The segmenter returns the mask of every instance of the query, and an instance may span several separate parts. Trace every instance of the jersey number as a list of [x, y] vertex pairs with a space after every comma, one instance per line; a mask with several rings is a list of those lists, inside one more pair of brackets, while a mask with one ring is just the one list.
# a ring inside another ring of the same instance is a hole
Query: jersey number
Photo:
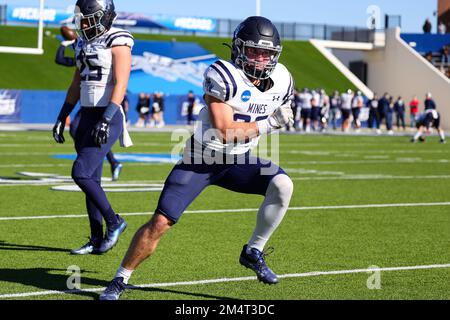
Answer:
[[[234, 121], [239, 122], [248, 122], [246, 123], [252, 122], [252, 119], [250, 115], [239, 114], [235, 113], [237, 114], [234, 114]], [[255, 119], [255, 122], [267, 119], [269, 117], [267, 116], [260, 116]]]
[[[77, 59], [80, 63], [81, 64], [80, 71], [82, 81], [101, 81], [102, 79], [101, 67], [93, 65], [93, 60], [98, 59], [98, 55], [94, 54], [95, 55], [86, 55], [83, 49], [77, 57]], [[83, 72], [87, 67], [89, 71], [89, 75], [84, 75], [83, 76]], [[95, 75], [90, 75], [93, 71], [98, 73]]]

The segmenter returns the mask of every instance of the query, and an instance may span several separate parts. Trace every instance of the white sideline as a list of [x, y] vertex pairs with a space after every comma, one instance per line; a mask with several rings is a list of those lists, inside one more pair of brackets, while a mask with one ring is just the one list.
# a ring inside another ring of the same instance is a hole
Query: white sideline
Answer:
[[[289, 211], [300, 211], [323, 210], [357, 209], [381, 208], [404, 207], [420, 207], [443, 206], [450, 206], [450, 202], [437, 202], [435, 203], [410, 203], [388, 204], [377, 204], [355, 205], [327, 206], [299, 207], [292, 207], [287, 210]], [[29, 216], [7, 217], [0, 217], [0, 221], [21, 220], [46, 219], [71, 218], [85, 218], [87, 214], [73, 214], [71, 215], [57, 215]], [[183, 213], [197, 214], [206, 213], [230, 213], [253, 212], [257, 212], [259, 209], [251, 208], [247, 208], [243, 209], [226, 209], [204, 210], [188, 210]], [[134, 213], [118, 213], [122, 216], [136, 216], [151, 215], [153, 212], [138, 212]]]
[[[362, 273], [372, 273], [378, 271], [405, 271], [414, 270], [437, 269], [450, 268], [450, 264], [436, 264], [434, 265], [411, 266], [399, 267], [376, 268], [329, 271], [318, 271], [303, 273], [279, 275], [278, 278], [297, 278], [318, 276], [327, 275], [336, 275]], [[128, 286], [129, 289], [156, 288], [180, 286], [202, 285], [206, 284], [225, 283], [231, 282], [250, 281], [258, 279], [254, 276], [249, 277], [229, 278], [212, 279], [193, 281], [180, 282], [158, 283], [147, 284], [131, 286]], [[0, 299], [17, 298], [58, 294], [74, 294], [84, 292], [99, 292], [104, 290], [106, 288], [91, 288], [87, 289], [58, 291], [57, 290], [51, 291], [25, 292], [26, 293], [8, 294], [0, 295]]]

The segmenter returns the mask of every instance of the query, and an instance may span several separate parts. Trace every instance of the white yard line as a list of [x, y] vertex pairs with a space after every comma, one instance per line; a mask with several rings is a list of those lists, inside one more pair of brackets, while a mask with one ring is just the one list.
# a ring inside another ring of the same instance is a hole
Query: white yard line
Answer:
[[329, 180], [407, 180], [428, 179], [426, 180], [433, 179], [450, 179], [450, 175], [439, 175], [417, 176], [401, 176], [381, 175], [383, 174], [377, 175], [363, 174], [357, 175], [353, 175], [349, 174], [344, 176], [334, 177], [290, 177], [294, 181], [308, 181], [312, 180], [316, 181]]
[[[437, 202], [435, 203], [409, 203], [387, 204], [377, 204], [355, 205], [327, 206], [299, 207], [292, 207], [287, 210], [289, 211], [302, 211], [325, 210], [359, 209], [382, 208], [405, 207], [422, 207], [445, 206], [450, 206], [450, 202]], [[79, 218], [85, 218], [87, 214], [71, 214], [67, 215], [53, 215], [31, 216], [4, 217], [0, 217], [0, 221], [23, 220], [46, 219], [56, 219]], [[183, 213], [191, 214], [216, 213], [230, 213], [257, 212], [258, 208], [248, 208], [244, 209], [227, 209], [205, 210], [188, 210]], [[118, 213], [122, 216], [136, 216], [151, 215], [153, 212], [138, 212], [134, 213]]]
[[[387, 272], [392, 271], [403, 271], [420, 270], [439, 269], [450, 268], [450, 264], [435, 264], [433, 265], [407, 266], [401, 267], [372, 268], [362, 269], [327, 271], [318, 271], [303, 273], [279, 275], [278, 277], [286, 279], [333, 275], [338, 275], [362, 273]], [[251, 281], [257, 280], [255, 276], [250, 277], [224, 278], [179, 282], [155, 283], [129, 286], [128, 289], [157, 288], [183, 286], [192, 286], [209, 284], [228, 283], [232, 282]], [[17, 298], [23, 298], [27, 297], [51, 295], [66, 294], [75, 294], [85, 292], [101, 292], [106, 288], [90, 288], [88, 289], [57, 291], [58, 290], [50, 291], [27, 292], [12, 294], [6, 294], [0, 295], [0, 299]]]

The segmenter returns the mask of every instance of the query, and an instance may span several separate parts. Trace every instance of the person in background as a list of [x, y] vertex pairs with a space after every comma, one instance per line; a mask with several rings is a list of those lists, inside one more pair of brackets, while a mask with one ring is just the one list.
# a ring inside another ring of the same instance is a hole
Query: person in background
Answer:
[[149, 95], [146, 94], [142, 92], [139, 95], [138, 103], [137, 104], [136, 109], [139, 115], [139, 119], [135, 125], [137, 127], [142, 128], [145, 126], [150, 109], [150, 100]]
[[[55, 58], [55, 63], [62, 66], [69, 67], [75, 67], [76, 65], [75, 52], [73, 51], [71, 56], [66, 56], [66, 49], [70, 47], [74, 51], [77, 38], [71, 40], [67, 39], [63, 40], [57, 50]], [[118, 181], [120, 176], [121, 171], [124, 165], [118, 161], [114, 155], [113, 151], [111, 149], [106, 156], [108, 162], [109, 162], [111, 171], [112, 181]], [[81, 112], [81, 108], [80, 108], [71, 122], [69, 120], [70, 125], [69, 130], [69, 134], [75, 142], [76, 133], [80, 122]], [[124, 109], [128, 106], [128, 101], [126, 95], [125, 96], [122, 105], [126, 117], [128, 109]], [[68, 28], [66, 25], [64, 28]], [[125, 100], [126, 101], [126, 107], [125, 105]], [[71, 118], [67, 117], [69, 119]]]
[[350, 88], [347, 92], [342, 94], [341, 98], [342, 104], [341, 103], [342, 123], [342, 131], [344, 132], [348, 132], [350, 127], [350, 119], [352, 108], [352, 103], [354, 95], [353, 91]]
[[410, 109], [410, 124], [411, 128], [414, 128], [416, 125], [416, 118], [418, 114], [419, 110], [419, 101], [417, 97], [418, 96], [414, 96], [409, 105]]
[[319, 91], [313, 90], [311, 93], [312, 97], [311, 102], [312, 109], [311, 107], [311, 117], [312, 127], [313, 131], [318, 131], [319, 129], [319, 122], [321, 105], [320, 104], [321, 102], [320, 95]]
[[429, 133], [431, 128], [435, 128], [439, 135], [440, 139], [440, 143], [444, 144], [446, 143], [445, 134], [444, 130], [440, 126], [440, 114], [434, 109], [428, 109], [418, 117], [416, 126], [418, 130], [414, 137], [411, 140], [412, 143], [417, 143], [418, 141], [425, 142], [425, 138], [423, 136], [424, 133]]
[[[293, 114], [294, 119], [297, 119], [297, 112], [299, 105], [298, 89], [296, 88], [294, 89], [293, 98], [291, 102], [291, 107]], [[296, 120], [292, 126], [289, 122], [286, 126], [286, 130], [288, 131], [291, 131], [292, 127], [295, 131], [298, 127], [298, 123]]]
[[432, 25], [429, 18], [427, 18], [423, 26], [423, 32], [426, 34], [430, 34], [432, 30]]
[[321, 107], [320, 112], [320, 119], [321, 131], [326, 131], [328, 128], [328, 123], [330, 115], [330, 100], [324, 89], [320, 89], [320, 103]]
[[385, 93], [381, 99], [379, 101], [378, 107], [378, 111], [380, 122], [380, 127], [383, 122], [383, 120], [386, 120], [386, 128], [388, 128], [388, 122], [387, 120], [389, 107], [390, 101], [389, 103], [390, 97], [388, 93]]
[[193, 112], [195, 104], [195, 100], [196, 100], [195, 96], [193, 93], [193, 91], [189, 91], [187, 97], [188, 107], [187, 124], [191, 126], [194, 120], [193, 117]]
[[400, 122], [404, 132], [406, 130], [405, 119], [405, 104], [402, 98], [403, 97], [398, 97], [397, 101], [395, 102], [394, 109], [396, 116], [396, 121], [397, 129], [400, 130]]
[[394, 100], [392, 96], [390, 96], [388, 101], [388, 106], [386, 114], [386, 125], [388, 132], [389, 135], [393, 135], [393, 123], [394, 105]]
[[445, 24], [444, 24], [441, 20], [438, 25], [438, 34], [446, 34], [447, 28]]
[[341, 99], [339, 91], [334, 91], [333, 97], [332, 95], [329, 100], [330, 102], [330, 119], [333, 130], [337, 130], [337, 117], [341, 107]]
[[161, 128], [164, 127], [165, 123], [163, 118], [164, 104], [164, 100], [163, 96], [161, 92], [156, 92], [154, 95], [153, 99], [152, 108], [152, 116], [153, 126], [154, 124], [157, 128]]
[[426, 95], [426, 98], [424, 102], [424, 107], [425, 111], [428, 110], [434, 110], [436, 109], [436, 105], [433, 99], [432, 100], [432, 95], [429, 91]]
[[379, 107], [378, 95], [375, 93], [373, 98], [367, 102], [367, 106], [369, 109], [369, 114], [368, 125], [369, 129], [373, 129], [374, 127], [374, 121], [375, 123], [375, 129], [377, 134], [381, 134], [380, 126], [380, 122]]
[[301, 126], [302, 130], [308, 133], [310, 132], [311, 128], [311, 117], [312, 99], [313, 97], [308, 88], [304, 88], [302, 93], [299, 96], [300, 100], [301, 114]]
[[361, 127], [361, 123], [359, 119], [359, 116], [362, 108], [364, 104], [364, 99], [361, 91], [357, 91], [357, 92], [352, 102], [352, 107], [353, 125], [356, 132], [359, 132]]

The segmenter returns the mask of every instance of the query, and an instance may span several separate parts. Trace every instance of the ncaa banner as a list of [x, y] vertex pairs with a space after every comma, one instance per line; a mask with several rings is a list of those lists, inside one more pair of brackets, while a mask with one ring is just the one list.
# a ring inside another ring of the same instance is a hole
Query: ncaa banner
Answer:
[[[7, 21], [8, 22], [34, 23], [39, 21], [39, 13], [40, 9], [37, 7], [11, 6], [7, 6], [7, 13], [6, 17]], [[69, 12], [50, 8], [44, 8], [44, 22], [52, 24], [58, 24], [69, 19], [71, 20], [73, 16], [73, 12]]]
[[14, 90], [0, 90], [0, 123], [16, 123], [20, 122], [20, 91]]
[[187, 31], [210, 32], [216, 32], [217, 28], [217, 20], [212, 18], [196, 17], [176, 17], [164, 15], [155, 15], [151, 17], [153, 21], [161, 25], [165, 28], [173, 30]]

